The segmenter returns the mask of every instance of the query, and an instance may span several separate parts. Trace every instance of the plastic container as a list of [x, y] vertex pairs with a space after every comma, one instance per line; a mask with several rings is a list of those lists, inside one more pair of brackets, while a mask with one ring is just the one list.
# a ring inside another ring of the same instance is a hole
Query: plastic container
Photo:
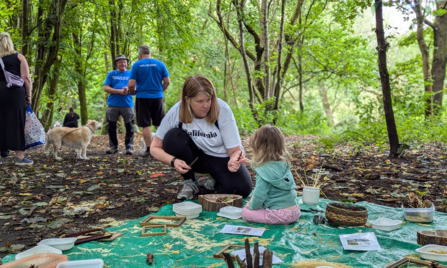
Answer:
[[39, 268], [56, 268], [59, 263], [69, 260], [66, 255], [50, 253], [41, 253], [27, 257], [11, 262], [2, 265], [1, 268], [29, 268], [32, 264]]
[[402, 207], [404, 212], [405, 218], [407, 221], [414, 222], [429, 223], [433, 221], [433, 216], [435, 209], [434, 205], [433, 204], [431, 208], [406, 208]]
[[45, 245], [53, 247], [60, 250], [65, 251], [70, 249], [74, 247], [74, 244], [77, 239], [76, 237], [71, 237], [67, 238], [57, 238], [45, 239], [38, 243], [37, 245]]
[[443, 262], [447, 262], [447, 246], [443, 246], [431, 244], [427, 245], [423, 247], [415, 250], [419, 253], [420, 257], [425, 259]]
[[317, 205], [319, 202], [320, 192], [320, 188], [312, 187], [305, 186], [303, 189], [302, 196], [302, 200], [304, 204], [309, 205]]
[[49, 246], [43, 245], [39, 245], [41, 246], [36, 246], [25, 251], [17, 254], [15, 257], [15, 260], [17, 260], [34, 255], [42, 253], [47, 253], [62, 254], [62, 251], [58, 249]]
[[181, 217], [186, 217], [187, 220], [189, 220], [197, 218], [200, 216], [200, 213], [196, 214], [189, 215], [185, 215], [178, 213], [176, 213], [176, 216]]
[[185, 216], [192, 215], [196, 215], [201, 213], [202, 211], [202, 205], [193, 202], [187, 201], [180, 203], [173, 204], [173, 210], [176, 214], [177, 213], [181, 214]]
[[218, 216], [225, 217], [231, 219], [238, 219], [242, 217], [242, 208], [231, 206], [228, 206], [221, 208], [217, 214]]
[[104, 264], [103, 260], [101, 259], [89, 259], [91, 260], [86, 260], [70, 261], [62, 262], [58, 264], [56, 268], [103, 268]]
[[374, 229], [386, 231], [392, 231], [400, 228], [401, 227], [402, 221], [398, 220], [394, 220], [386, 218], [378, 218], [378, 219], [371, 221], [370, 222], [372, 226], [373, 230]]

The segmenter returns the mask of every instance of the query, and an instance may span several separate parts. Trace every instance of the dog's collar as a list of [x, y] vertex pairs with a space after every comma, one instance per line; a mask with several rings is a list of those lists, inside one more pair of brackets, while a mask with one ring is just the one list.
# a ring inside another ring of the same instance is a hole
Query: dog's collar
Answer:
[[87, 125], [84, 126], [90, 129], [92, 133], [96, 133]]

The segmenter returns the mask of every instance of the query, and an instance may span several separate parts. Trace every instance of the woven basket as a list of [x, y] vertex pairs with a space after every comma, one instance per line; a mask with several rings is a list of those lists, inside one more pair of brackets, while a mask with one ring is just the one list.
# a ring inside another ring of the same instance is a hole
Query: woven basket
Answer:
[[337, 226], [359, 226], [363, 225], [367, 222], [368, 216], [368, 209], [365, 207], [351, 204], [339, 203], [328, 203], [326, 210], [326, 217], [331, 224]]

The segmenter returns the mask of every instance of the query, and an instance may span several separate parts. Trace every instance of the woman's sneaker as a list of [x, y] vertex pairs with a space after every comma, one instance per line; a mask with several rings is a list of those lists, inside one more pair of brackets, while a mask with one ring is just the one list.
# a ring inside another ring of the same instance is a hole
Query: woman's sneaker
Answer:
[[208, 176], [198, 180], [198, 185], [199, 187], [203, 187], [209, 190], [215, 190], [214, 188], [216, 181], [212, 178]]
[[185, 180], [184, 183], [183, 187], [178, 194], [177, 199], [193, 199], [194, 197], [199, 191], [197, 184], [191, 179], [187, 179], [189, 180]]
[[16, 158], [15, 165], [29, 165], [33, 164], [33, 161], [24, 157], [23, 159]]

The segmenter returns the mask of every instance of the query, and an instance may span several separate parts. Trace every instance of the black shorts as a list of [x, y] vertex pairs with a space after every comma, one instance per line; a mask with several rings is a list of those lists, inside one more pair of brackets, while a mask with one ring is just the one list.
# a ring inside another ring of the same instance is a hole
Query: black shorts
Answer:
[[152, 125], [159, 126], [161, 122], [165, 115], [163, 98], [152, 99], [146, 98], [136, 98], [136, 105], [137, 125], [140, 127], [149, 127]]

